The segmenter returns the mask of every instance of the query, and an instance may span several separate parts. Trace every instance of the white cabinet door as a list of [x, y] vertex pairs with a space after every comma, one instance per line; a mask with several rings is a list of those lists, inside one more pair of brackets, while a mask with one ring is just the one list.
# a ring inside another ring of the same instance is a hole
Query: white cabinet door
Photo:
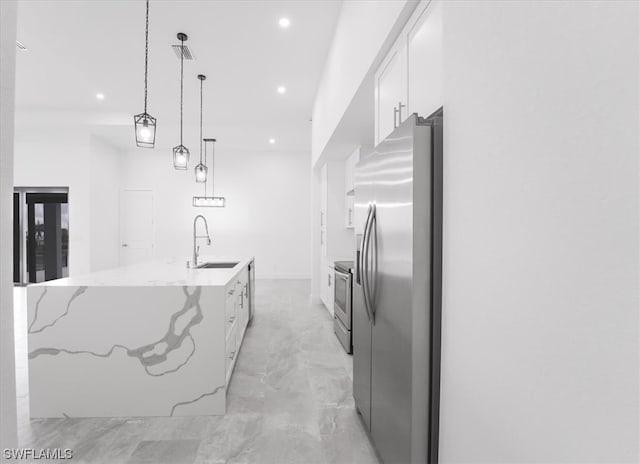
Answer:
[[353, 170], [351, 164], [351, 157], [349, 157], [345, 162], [345, 194], [349, 192], [349, 191], [353, 189]]
[[443, 68], [442, 27], [442, 2], [434, 0], [420, 5], [408, 23], [405, 36], [406, 43], [407, 93], [407, 108], [406, 115], [417, 112], [420, 116], [427, 117], [443, 105]]
[[360, 147], [358, 147], [347, 159], [345, 162], [345, 193], [348, 193], [354, 189], [354, 184], [355, 166], [359, 160], [360, 152]]
[[[398, 40], [383, 62], [375, 76], [375, 143], [376, 145], [387, 137], [398, 125], [398, 114], [397, 110], [400, 105], [406, 105], [405, 93], [403, 84], [404, 76], [403, 70], [404, 66], [402, 40]], [[403, 117], [406, 117], [406, 108], [400, 108]]]
[[327, 307], [329, 297], [328, 293], [328, 289], [326, 273], [327, 265], [327, 257], [321, 257], [320, 264], [320, 274], [319, 272], [320, 280], [319, 284], [320, 288], [320, 298], [323, 304]]
[[350, 195], [345, 197], [345, 227], [350, 228], [354, 228], [354, 196]]
[[327, 291], [328, 295], [328, 299], [326, 304], [329, 311], [333, 317], [334, 311], [333, 313], [334, 292], [334, 267], [330, 265], [327, 268], [327, 276], [326, 283], [328, 288]]
[[345, 195], [344, 218], [345, 228], [354, 228], [354, 188], [355, 168], [360, 156], [360, 146], [349, 156], [345, 162]]
[[320, 234], [321, 256], [327, 256], [327, 216], [328, 206], [327, 208], [328, 200], [328, 168], [326, 163], [321, 169], [320, 174], [320, 193], [321, 197], [320, 218]]
[[416, 113], [423, 117], [427, 117], [443, 105], [442, 0], [423, 0], [414, 12], [395, 43], [375, 74], [375, 126], [374, 141], [376, 145], [386, 138], [393, 130], [411, 114]]

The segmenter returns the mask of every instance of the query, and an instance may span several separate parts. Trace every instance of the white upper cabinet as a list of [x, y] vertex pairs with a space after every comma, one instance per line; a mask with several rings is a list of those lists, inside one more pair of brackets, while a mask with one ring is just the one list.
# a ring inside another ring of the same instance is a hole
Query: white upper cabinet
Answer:
[[360, 146], [345, 160], [345, 193], [351, 192], [354, 188], [354, 182], [355, 166], [359, 160], [360, 150]]
[[424, 117], [429, 116], [443, 104], [443, 63], [442, 40], [442, 9], [441, 0], [423, 0], [416, 9], [393, 46], [375, 73], [375, 145], [381, 142], [402, 122], [412, 113], [417, 113]]
[[375, 75], [375, 109], [376, 113], [375, 122], [376, 143], [383, 140], [398, 126], [399, 114], [404, 109], [402, 105], [406, 106], [406, 100], [404, 97], [404, 69], [403, 48], [401, 42], [396, 42], [392, 49], [385, 59]]
[[438, 1], [433, 1], [428, 4], [421, 4], [408, 23], [406, 36], [407, 86], [407, 115], [414, 113], [427, 117], [443, 105], [443, 70], [442, 3]]
[[345, 227], [350, 228], [354, 228], [354, 186], [355, 166], [359, 160], [360, 154], [360, 148], [357, 148], [349, 157], [345, 162]]
[[328, 203], [328, 167], [325, 162], [320, 171], [320, 193], [321, 197], [320, 218], [320, 234], [321, 256], [327, 256], [327, 235]]
[[347, 195], [345, 202], [345, 228], [354, 228], [355, 200], [354, 195]]

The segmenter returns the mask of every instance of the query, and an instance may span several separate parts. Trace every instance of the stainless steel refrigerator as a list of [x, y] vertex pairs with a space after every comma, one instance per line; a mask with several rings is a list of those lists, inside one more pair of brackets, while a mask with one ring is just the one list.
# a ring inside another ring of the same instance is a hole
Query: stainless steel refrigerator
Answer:
[[385, 464], [408, 463], [437, 463], [438, 453], [442, 255], [442, 186], [443, 108], [426, 119], [412, 115], [372, 151], [362, 157], [355, 170], [356, 264], [353, 295], [353, 392], [357, 409], [380, 458]]

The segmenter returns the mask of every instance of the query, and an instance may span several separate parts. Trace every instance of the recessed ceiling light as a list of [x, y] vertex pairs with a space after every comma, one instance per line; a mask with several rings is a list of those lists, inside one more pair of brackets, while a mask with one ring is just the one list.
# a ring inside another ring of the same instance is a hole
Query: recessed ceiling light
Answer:
[[97, 93], [96, 96], [97, 99], [100, 100], [104, 100], [105, 96], [103, 93]]
[[277, 92], [280, 94], [285, 94], [287, 90], [285, 86], [278, 86], [277, 88]]
[[279, 26], [284, 29], [287, 29], [290, 25], [290, 21], [288, 18], [284, 17], [281, 17], [279, 21]]
[[270, 138], [269, 141], [270, 144], [275, 144], [276, 140], [274, 138]]

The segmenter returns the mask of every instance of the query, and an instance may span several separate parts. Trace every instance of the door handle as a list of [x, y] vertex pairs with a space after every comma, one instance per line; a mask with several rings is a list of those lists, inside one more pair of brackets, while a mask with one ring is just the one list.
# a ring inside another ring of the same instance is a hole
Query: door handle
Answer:
[[365, 264], [368, 260], [368, 234], [372, 211], [372, 207], [370, 203], [366, 220], [361, 243], [360, 260], [359, 266], [361, 271], [359, 271], [363, 295], [364, 303], [367, 316], [370, 321], [372, 320], [372, 313], [369, 304], [367, 288], [367, 265]]
[[363, 264], [363, 258], [365, 254], [364, 245], [365, 245], [366, 233], [370, 216], [370, 209], [368, 209], [362, 236], [361, 237], [359, 250], [356, 250], [357, 261], [356, 270], [356, 281], [358, 284], [362, 284]]
[[400, 109], [395, 107], [394, 108], [394, 129], [396, 129], [398, 127], [397, 118], [400, 111]]
[[402, 108], [407, 106], [398, 101], [398, 127], [402, 122]]
[[367, 280], [367, 296], [369, 300], [369, 308], [371, 311], [371, 319], [375, 324], [376, 310], [375, 302], [376, 290], [376, 282], [378, 271], [378, 236], [376, 230], [376, 224], [378, 221], [376, 213], [376, 205], [374, 202], [371, 206], [371, 218], [369, 221], [369, 231], [367, 234], [367, 261], [370, 257], [369, 253], [372, 253], [371, 260], [371, 272], [373, 275], [372, 284], [369, 283], [369, 270], [365, 276]]
[[[375, 309], [372, 295], [375, 295], [375, 270], [374, 273], [373, 283], [374, 289], [373, 293], [370, 284], [370, 271], [369, 266], [371, 259], [370, 260], [371, 244], [371, 235], [376, 219], [376, 205], [374, 203], [370, 205], [370, 211], [369, 220], [367, 226], [365, 246], [364, 271], [362, 280], [363, 282], [363, 289], [365, 296], [365, 298], [372, 322], [375, 322]], [[373, 264], [375, 264], [375, 255]]]
[[348, 211], [348, 225], [352, 225], [352, 208], [349, 208]]
[[128, 245], [129, 244], [125, 243], [123, 244], [122, 245], [123, 249], [124, 248], [128, 247]]

